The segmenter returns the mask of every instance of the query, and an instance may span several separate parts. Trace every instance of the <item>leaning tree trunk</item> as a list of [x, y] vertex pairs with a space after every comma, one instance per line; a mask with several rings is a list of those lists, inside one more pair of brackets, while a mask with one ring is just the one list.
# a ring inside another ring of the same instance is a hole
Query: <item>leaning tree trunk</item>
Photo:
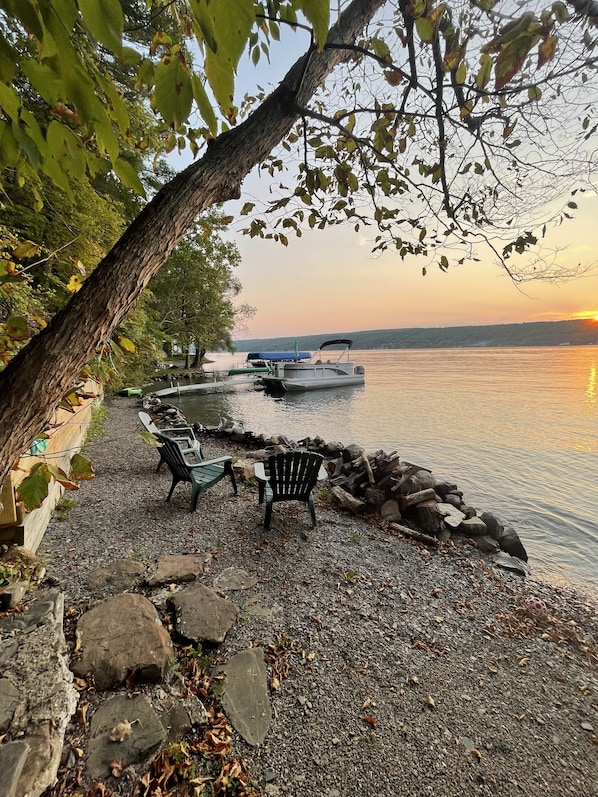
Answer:
[[[54, 410], [78, 373], [93, 356], [100, 344], [108, 338], [198, 215], [212, 205], [239, 197], [242, 181], [255, 165], [259, 164], [288, 133], [299, 117], [301, 109], [335, 67], [350, 55], [350, 51], [336, 48], [320, 52], [309, 52], [295, 63], [279, 86], [243, 124], [221, 135], [209, 145], [204, 156], [170, 181], [144, 209], [67, 305], [44, 330], [28, 343], [0, 374], [0, 485], [29, 443], [49, 421]], [[329, 33], [328, 42], [351, 45], [386, 0], [354, 0]]]

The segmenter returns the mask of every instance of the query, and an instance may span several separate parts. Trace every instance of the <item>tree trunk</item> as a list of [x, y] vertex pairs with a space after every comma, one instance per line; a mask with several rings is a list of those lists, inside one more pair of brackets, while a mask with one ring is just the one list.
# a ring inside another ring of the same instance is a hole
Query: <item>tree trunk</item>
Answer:
[[[209, 145], [203, 157], [180, 173], [162, 189], [144, 209], [61, 312], [56, 315], [48, 326], [31, 340], [0, 374], [0, 485], [31, 440], [47, 425], [54, 410], [80, 370], [91, 360], [99, 345], [106, 341], [198, 215], [214, 204], [240, 197], [242, 182], [255, 165], [259, 164], [288, 133], [300, 116], [301, 109], [337, 65], [352, 55], [351, 51], [333, 48], [320, 53], [310, 51], [293, 65], [278, 87], [244, 123], [221, 135]], [[352, 44], [386, 0], [353, 0], [329, 34], [330, 44]]]

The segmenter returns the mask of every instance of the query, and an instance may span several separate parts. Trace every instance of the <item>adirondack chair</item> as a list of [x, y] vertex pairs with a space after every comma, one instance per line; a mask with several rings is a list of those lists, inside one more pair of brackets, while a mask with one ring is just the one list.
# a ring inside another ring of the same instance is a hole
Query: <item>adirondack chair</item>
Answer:
[[273, 504], [277, 502], [294, 500], [301, 501], [308, 504], [313, 529], [317, 525], [312, 491], [318, 480], [324, 480], [327, 476], [326, 469], [322, 466], [323, 456], [315, 453], [296, 451], [292, 451], [270, 456], [267, 463], [267, 470], [264, 462], [255, 462], [254, 471], [259, 483], [259, 503], [266, 501], [264, 527], [269, 530]]
[[[195, 433], [192, 427], [186, 426], [163, 428], [158, 428], [152, 420], [150, 415], [144, 411], [138, 411], [138, 417], [146, 431], [154, 435], [158, 433], [176, 440], [186, 448], [196, 450], [202, 459], [202, 453], [200, 441], [196, 438]], [[161, 446], [158, 450], [160, 457], [156, 472], [160, 472], [162, 465], [166, 463]]]
[[192, 490], [190, 508], [191, 512], [195, 511], [199, 496], [226, 476], [230, 477], [235, 495], [237, 495], [237, 486], [232, 464], [232, 456], [222, 456], [205, 461], [196, 448], [187, 448], [179, 444], [176, 440], [160, 432], [153, 433], [162, 445], [160, 450], [172, 476], [172, 485], [165, 501], [169, 502], [175, 487], [180, 481], [192, 483]]

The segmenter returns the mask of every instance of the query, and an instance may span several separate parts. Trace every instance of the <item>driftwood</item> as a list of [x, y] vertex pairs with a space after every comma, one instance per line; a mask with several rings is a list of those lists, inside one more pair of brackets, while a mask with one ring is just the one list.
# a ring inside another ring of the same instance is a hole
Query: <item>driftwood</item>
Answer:
[[435, 496], [435, 490], [431, 487], [426, 489], [411, 493], [400, 497], [400, 505], [402, 510], [406, 509], [426, 501], [433, 500]]
[[375, 485], [376, 481], [372, 469], [372, 467], [368, 458], [367, 454], [363, 453], [361, 459], [367, 475], [370, 485]]
[[406, 536], [428, 545], [435, 546], [439, 544], [439, 540], [435, 537], [431, 536], [396, 523], [390, 523], [390, 528]]
[[443, 517], [439, 510], [435, 499], [431, 499], [417, 504], [416, 508], [418, 519], [418, 524], [423, 530], [432, 534], [437, 534], [443, 528]]
[[342, 507], [350, 510], [354, 515], [364, 511], [366, 507], [365, 503], [356, 498], [345, 490], [338, 486], [333, 486], [331, 492], [335, 498]]

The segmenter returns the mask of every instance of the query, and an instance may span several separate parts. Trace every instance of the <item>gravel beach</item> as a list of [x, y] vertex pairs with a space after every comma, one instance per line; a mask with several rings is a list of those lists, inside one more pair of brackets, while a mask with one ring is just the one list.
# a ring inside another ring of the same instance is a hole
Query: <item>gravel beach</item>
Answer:
[[[377, 518], [356, 518], [331, 506], [324, 492], [316, 500], [318, 527], [312, 531], [304, 504], [275, 504], [271, 531], [265, 531], [255, 482], [240, 480], [237, 498], [226, 479], [200, 497], [195, 514], [188, 511], [190, 485], [179, 484], [169, 505], [164, 502], [171, 482], [166, 467], [156, 474], [158, 454], [139, 437], [138, 400], [121, 397], [105, 401], [109, 416], [103, 433], [86, 448], [97, 475], [69, 497], [77, 501], [62, 520], [52, 519], [38, 552], [48, 559], [48, 576], [65, 594], [65, 605], [75, 612], [97, 600], [87, 581], [91, 572], [116, 560], [131, 559], [153, 566], [161, 554], [210, 553], [213, 559], [204, 580], [209, 587], [224, 569], [240, 566], [258, 581], [253, 588], [229, 594], [241, 614], [223, 643], [210, 651], [214, 663], [225, 663], [233, 654], [255, 645], [277, 653], [276, 663], [269, 662], [273, 719], [263, 745], [254, 748], [233, 731], [233, 755], [246, 760], [255, 794], [301, 797], [425, 797], [598, 797], [598, 701], [596, 604], [591, 598], [490, 567], [473, 546], [445, 544], [434, 550], [391, 534]], [[228, 453], [242, 459], [244, 450], [224, 439], [207, 437], [203, 450], [208, 457]], [[113, 781], [105, 794], [134, 794], [133, 787]], [[74, 794], [57, 786], [47, 794]]]

